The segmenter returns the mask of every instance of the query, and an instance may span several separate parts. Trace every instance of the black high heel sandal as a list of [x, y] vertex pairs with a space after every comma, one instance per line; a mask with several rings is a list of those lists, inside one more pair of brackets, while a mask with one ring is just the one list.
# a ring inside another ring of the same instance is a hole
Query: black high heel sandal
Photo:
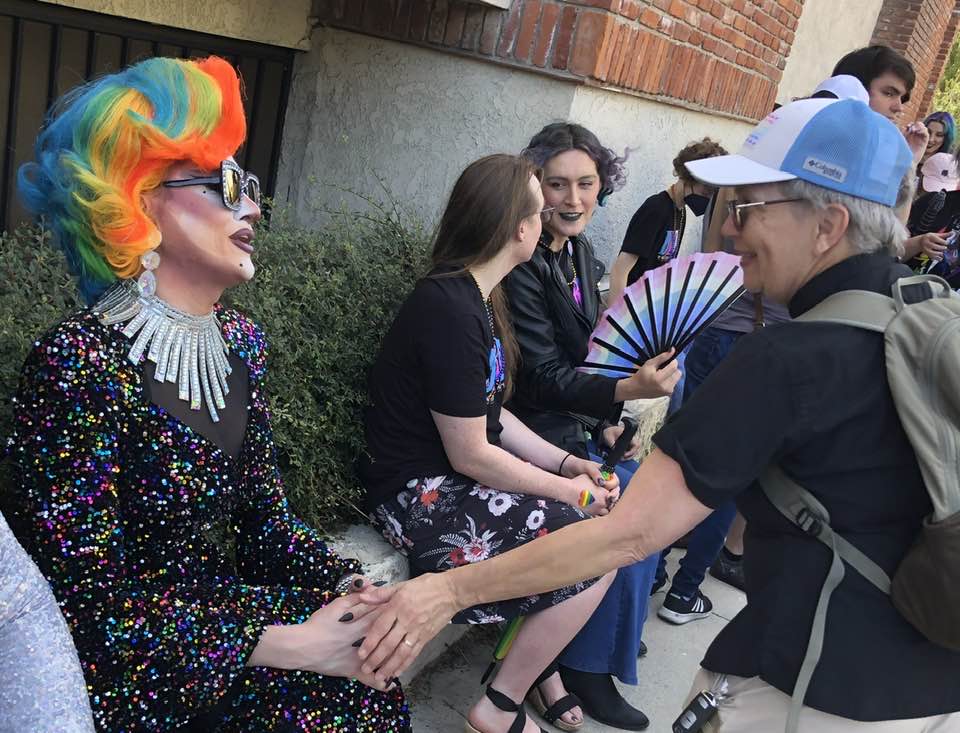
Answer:
[[[494, 706], [500, 710], [509, 713], [516, 712], [517, 715], [507, 733], [522, 733], [526, 723], [527, 717], [526, 713], [522, 704], [518, 704], [502, 693], [488, 686], [485, 693], [487, 698], [491, 701]], [[466, 733], [484, 733], [476, 728], [467, 720], [465, 723], [465, 729]], [[548, 733], [542, 729], [539, 729], [541, 733]]]
[[548, 707], [546, 703], [546, 698], [540, 690], [539, 685], [554, 674], [559, 672], [559, 667], [555, 661], [544, 670], [534, 683], [527, 695], [527, 699], [546, 722], [564, 731], [572, 732], [577, 731], [583, 726], [583, 721], [577, 724], [569, 724], [560, 717], [576, 707], [583, 706], [580, 700], [575, 694], [567, 694]]

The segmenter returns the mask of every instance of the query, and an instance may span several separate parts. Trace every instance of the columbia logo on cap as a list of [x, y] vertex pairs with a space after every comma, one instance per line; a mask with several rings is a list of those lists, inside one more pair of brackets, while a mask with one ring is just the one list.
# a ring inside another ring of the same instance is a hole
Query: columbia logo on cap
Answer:
[[819, 159], [812, 157], [808, 157], [804, 160], [803, 169], [822, 176], [836, 182], [841, 183], [847, 178], [847, 170], [840, 166], [828, 163]]

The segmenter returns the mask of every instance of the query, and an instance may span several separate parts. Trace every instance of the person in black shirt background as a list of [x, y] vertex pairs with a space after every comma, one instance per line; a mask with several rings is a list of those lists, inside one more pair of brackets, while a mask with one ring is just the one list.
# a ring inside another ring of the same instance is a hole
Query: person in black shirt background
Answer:
[[[574, 123], [552, 123], [536, 133], [522, 154], [544, 168], [542, 190], [547, 207], [553, 209], [531, 258], [515, 268], [506, 279], [505, 288], [521, 354], [516, 391], [510, 405], [516, 416], [541, 437], [578, 456], [599, 460], [602, 447], [610, 447], [623, 430], [618, 417], [624, 399], [669, 395], [680, 376], [677, 366], [657, 369], [669, 355], [654, 357], [632, 377], [621, 379], [580, 373], [576, 369], [586, 356], [592, 331], [602, 311], [592, 247], [584, 232], [600, 202], [624, 182], [623, 159], [602, 144], [590, 130]], [[637, 684], [637, 656], [645, 648], [641, 640], [656, 563], [650, 559], [621, 568], [603, 602], [558, 660], [564, 685], [581, 699], [586, 713], [603, 723], [626, 730], [644, 730], [649, 723], [645, 714], [627, 703], [612, 680], [613, 675], [626, 684]], [[622, 485], [627, 483], [639, 464], [627, 459], [616, 468]], [[638, 447], [637, 441], [625, 457], [632, 458]]]
[[[727, 695], [706, 733], [774, 733], [784, 729], [793, 692], [806, 652], [819, 595], [832, 563], [830, 551], [778, 512], [756, 481], [773, 464], [816, 496], [829, 514], [833, 530], [892, 575], [914, 543], [932, 506], [915, 454], [902, 425], [885, 374], [884, 335], [837, 323], [791, 321], [747, 334], [654, 439], [657, 448], [644, 461], [618, 505], [608, 516], [571, 526], [485, 563], [455, 570], [439, 582], [426, 576], [385, 592], [369, 591], [364, 600], [386, 602], [360, 651], [366, 664], [395, 674], [459, 607], [557, 587], [651, 555], [699, 522], [712, 508], [734, 497], [747, 522], [744, 557], [747, 604], [710, 645], [692, 691], [723, 688]], [[757, 125], [738, 155], [688, 163], [693, 174], [711, 184], [736, 189], [723, 229], [742, 258], [745, 287], [786, 304], [795, 319], [833, 294], [854, 289], [889, 294], [893, 282], [912, 273], [893, 258], [907, 235], [894, 210], [912, 197], [912, 154], [898, 129], [857, 100], [803, 100], [786, 105]], [[849, 566], [827, 609], [822, 651], [799, 712], [799, 733], [952, 733], [960, 729], [960, 654], [928, 640], [898, 612], [890, 597]], [[409, 654], [394, 643], [400, 633], [417, 639]]]
[[628, 226], [621, 249], [610, 271], [609, 302], [615, 301], [625, 287], [634, 282], [646, 271], [658, 267], [679, 254], [686, 226], [686, 212], [688, 207], [694, 216], [701, 217], [705, 212], [714, 189], [695, 180], [684, 167], [686, 162], [726, 154], [726, 150], [708, 137], [686, 145], [671, 162], [676, 180], [667, 189], [647, 198], [634, 214]]
[[[431, 273], [417, 283], [386, 336], [369, 378], [370, 405], [364, 416], [369, 457], [360, 467], [372, 522], [396, 548], [408, 556], [413, 574], [439, 572], [481, 561], [594, 514], [604, 514], [619, 498], [618, 480], [603, 481], [600, 465], [551, 445], [529, 430], [502, 405], [511, 390], [518, 355], [500, 282], [514, 266], [529, 259], [540, 237], [544, 213], [539, 171], [533, 163], [517, 156], [493, 155], [471, 164], [457, 180], [435, 237]], [[462, 623], [493, 623], [521, 616], [527, 617], [493, 684], [468, 715], [468, 732], [506, 733], [514, 719], [524, 720], [522, 701], [534, 684], [558, 726], [575, 731], [584, 721], [576, 698], [566, 693], [552, 662], [594, 610], [614, 577], [611, 572], [600, 579], [580, 582], [550, 593], [471, 608], [455, 620]], [[596, 499], [583, 510], [577, 506], [584, 490]], [[528, 720], [524, 732], [538, 730]]]

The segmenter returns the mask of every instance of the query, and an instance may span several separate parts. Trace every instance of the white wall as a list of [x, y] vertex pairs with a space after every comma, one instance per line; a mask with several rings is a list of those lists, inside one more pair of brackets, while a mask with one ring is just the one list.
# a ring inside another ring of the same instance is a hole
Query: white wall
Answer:
[[883, 0], [805, 0], [795, 39], [778, 89], [777, 100], [783, 104], [795, 97], [808, 96], [819, 83], [829, 76], [837, 61], [849, 51], [868, 45], [879, 15]]
[[518, 152], [537, 129], [547, 121], [565, 118], [576, 88], [574, 84], [431, 50], [332, 29], [318, 29], [312, 40], [314, 50], [298, 59], [284, 136], [278, 192], [288, 194], [300, 221], [314, 224], [323, 221], [321, 207], [339, 207], [340, 202], [358, 203], [336, 187], [378, 194], [380, 177], [400, 203], [415, 209], [426, 223], [433, 225], [457, 176], [469, 162], [493, 152]]
[[[627, 187], [610, 198], [587, 230], [602, 259], [609, 264], [615, 256], [630, 218], [645, 197], [662, 189], [673, 180], [671, 159], [689, 141], [710, 135], [735, 151], [749, 130], [751, 125], [613, 92], [579, 85], [471, 59], [333, 29], [318, 29], [312, 40], [313, 51], [298, 58], [284, 135], [277, 196], [287, 199], [300, 223], [322, 225], [324, 208], [359, 205], [358, 200], [337, 188], [377, 194], [380, 177], [395, 197], [432, 226], [458, 173], [471, 161], [494, 152], [518, 152], [535, 132], [548, 122], [570, 119], [592, 128], [605, 144], [620, 152], [630, 146]], [[699, 224], [691, 217], [685, 244], [693, 245], [699, 238]]]
[[[619, 250], [626, 227], [634, 211], [649, 196], [662, 190], [674, 180], [672, 160], [687, 143], [708, 136], [719, 142], [731, 152], [736, 151], [752, 128], [750, 124], [591, 87], [579, 87], [569, 115], [571, 119], [590, 128], [598, 135], [603, 143], [620, 153], [629, 148], [627, 185], [610, 197], [605, 207], [599, 208], [588, 231], [601, 259], [610, 264]], [[699, 246], [700, 220], [693, 217], [688, 210], [687, 225], [683, 246], [685, 252], [693, 251]]]

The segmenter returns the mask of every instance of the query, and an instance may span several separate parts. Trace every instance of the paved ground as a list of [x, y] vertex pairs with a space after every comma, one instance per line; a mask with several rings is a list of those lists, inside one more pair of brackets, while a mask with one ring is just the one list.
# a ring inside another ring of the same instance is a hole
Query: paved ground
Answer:
[[[712, 617], [678, 627], [665, 623], [655, 615], [664, 597], [663, 591], [651, 598], [650, 613], [643, 636], [650, 653], [638, 662], [639, 684], [635, 687], [621, 686], [627, 699], [651, 718], [650, 733], [668, 733], [692, 681], [706, 647], [724, 624], [738, 612], [745, 602], [742, 593], [708, 576], [701, 590], [715, 603]], [[496, 640], [496, 630], [475, 628], [434, 663], [422, 672], [407, 689], [413, 713], [414, 729], [417, 733], [455, 733], [463, 730], [465, 713], [482, 691], [479, 682]], [[581, 733], [606, 733], [617, 730], [588, 719]], [[673, 550], [668, 567], [672, 575], [682, 551]], [[543, 724], [550, 732], [556, 730]]]

